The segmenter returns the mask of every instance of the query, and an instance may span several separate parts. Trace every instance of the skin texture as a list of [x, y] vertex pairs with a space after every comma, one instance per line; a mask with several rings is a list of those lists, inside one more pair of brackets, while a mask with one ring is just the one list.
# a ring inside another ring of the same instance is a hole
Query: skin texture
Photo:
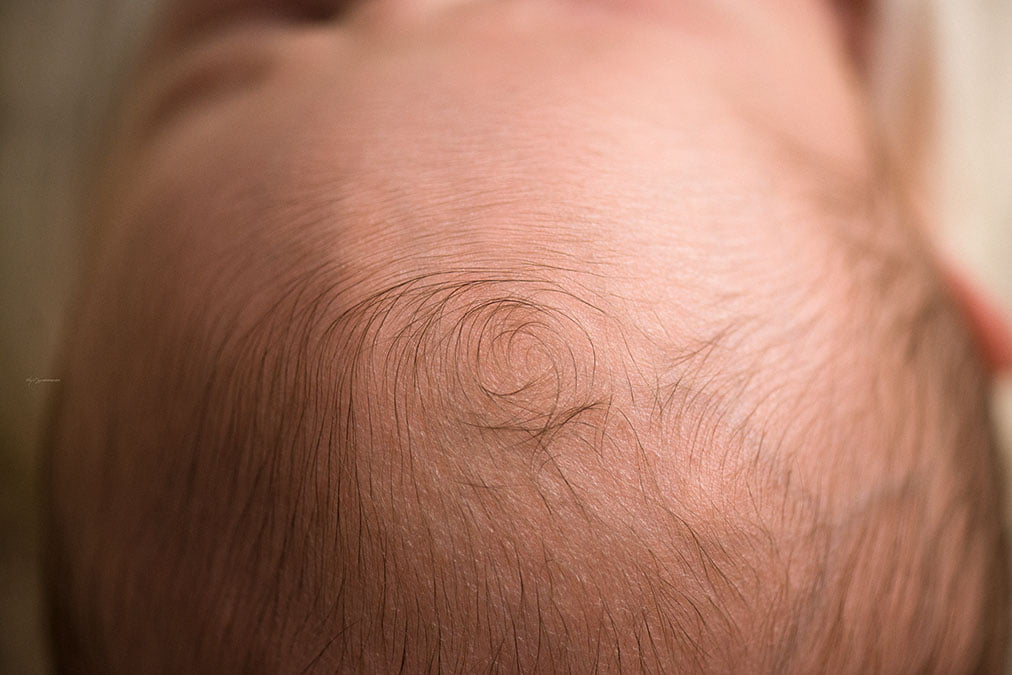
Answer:
[[62, 394], [54, 407], [51, 520], [54, 627], [63, 667], [83, 671], [530, 671], [897, 672], [1001, 670], [1006, 612], [1004, 554], [981, 359], [865, 116], [846, 31], [826, 5], [814, 2], [390, 2], [326, 5], [183, 4], [170, 13], [126, 102], [95, 210], [95, 259], [68, 343]]

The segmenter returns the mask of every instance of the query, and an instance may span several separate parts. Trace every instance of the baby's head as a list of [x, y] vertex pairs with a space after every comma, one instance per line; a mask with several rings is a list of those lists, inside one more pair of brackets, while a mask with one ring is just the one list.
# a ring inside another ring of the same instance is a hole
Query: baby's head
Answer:
[[887, 161], [878, 154], [825, 7], [813, 2], [794, 7], [602, 2], [582, 7], [528, 0], [425, 9], [396, 2], [367, 4], [337, 20], [180, 23], [159, 46], [131, 101], [109, 177], [102, 241], [70, 342], [53, 434], [52, 571], [55, 631], [63, 663], [83, 670], [482, 671], [995, 671], [1003, 661], [1006, 612], [1005, 554], [982, 358]]

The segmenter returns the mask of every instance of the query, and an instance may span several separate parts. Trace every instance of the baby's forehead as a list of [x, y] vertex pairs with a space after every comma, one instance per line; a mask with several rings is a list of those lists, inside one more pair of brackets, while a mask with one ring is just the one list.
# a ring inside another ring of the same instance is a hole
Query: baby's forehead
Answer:
[[[526, 203], [544, 183], [571, 188], [558, 210], [593, 201], [571, 191], [577, 181], [601, 201], [610, 196], [656, 209], [664, 191], [681, 188], [682, 213], [691, 218], [696, 199], [745, 200], [776, 190], [787, 172], [763, 158], [769, 135], [783, 135], [785, 145], [814, 147], [820, 156], [847, 163], [863, 161], [861, 118], [843, 66], [827, 56], [808, 53], [796, 66], [810, 66], [823, 76], [805, 79], [792, 70], [778, 74], [769, 35], [754, 35], [757, 27], [729, 16], [704, 22], [721, 44], [756, 51], [751, 70], [701, 38], [671, 39], [671, 29], [625, 18], [625, 11], [580, 21], [566, 20], [568, 8], [533, 12], [537, 2], [510, 7], [468, 7], [445, 20], [413, 25], [359, 39], [352, 30], [314, 31], [279, 30], [271, 26], [219, 29], [184, 50], [185, 56], [149, 69], [144, 114], [179, 147], [193, 141], [197, 151], [182, 164], [190, 169], [210, 154], [245, 155], [243, 162], [266, 173], [260, 180], [284, 179], [292, 171], [306, 174], [301, 194], [316, 187], [315, 178], [331, 182], [330, 200], [342, 181], [352, 184], [341, 197], [392, 200], [391, 193], [419, 185], [429, 198], [466, 207], [512, 196], [500, 194], [503, 182], [520, 192], [518, 200]], [[264, 167], [266, 156], [290, 155], [284, 166]], [[212, 133], [205, 127], [213, 113], [220, 113]], [[687, 14], [713, 12], [702, 3]], [[502, 25], [486, 18], [504, 13]], [[738, 77], [748, 79], [749, 87], [736, 86]]]

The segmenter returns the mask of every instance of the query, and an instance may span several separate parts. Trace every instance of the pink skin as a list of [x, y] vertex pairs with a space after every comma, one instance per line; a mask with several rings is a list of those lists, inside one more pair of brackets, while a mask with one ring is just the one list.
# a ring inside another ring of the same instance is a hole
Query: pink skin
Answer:
[[[529, 1], [510, 3], [362, 3], [336, 23], [304, 23], [258, 18], [185, 25], [191, 33], [169, 30], [137, 86], [114, 168], [123, 170], [117, 210], [156, 219], [159, 232], [183, 228], [199, 250], [181, 263], [195, 275], [252, 224], [313, 234], [345, 260], [373, 269], [375, 288], [390, 282], [389, 256], [411, 255], [420, 274], [461, 258], [475, 265], [592, 262], [609, 266], [609, 292], [643, 302], [666, 325], [700, 336], [712, 328], [712, 315], [687, 316], [669, 290], [685, 288], [686, 300], [713, 302], [713, 293], [767, 306], [769, 296], [819, 284], [826, 296], [811, 301], [842, 304], [845, 283], [827, 285], [812, 278], [826, 268], [822, 194], [849, 196], [874, 180], [875, 160], [858, 89], [829, 13], [816, 2], [736, 3], [575, 3]], [[136, 217], [112, 214], [103, 224], [137, 233]], [[177, 209], [218, 215], [209, 229], [206, 219], [172, 216]], [[795, 320], [781, 304], [778, 326], [787, 331]], [[844, 213], [839, 227], [860, 229], [853, 214]], [[245, 184], [259, 187], [239, 196], [228, 188]], [[899, 246], [908, 233], [883, 234]]]
[[[726, 514], [754, 510], [757, 519], [782, 517], [787, 491], [816, 495], [843, 552], [855, 540], [854, 570], [873, 576], [891, 560], [894, 533], [909, 522], [972, 524], [974, 510], [945, 512], [952, 495], [987, 482], [979, 473], [957, 479], [929, 445], [894, 443], [910, 436], [905, 396], [916, 389], [929, 416], [948, 405], [943, 375], [925, 374], [896, 355], [889, 330], [948, 280], [905, 206], [905, 190], [878, 152], [852, 52], [857, 23], [817, 0], [661, 0], [362, 1], [330, 19], [326, 2], [188, 1], [171, 8], [130, 93], [105, 177], [95, 271], [67, 381], [92, 383], [104, 349], [133, 364], [106, 394], [72, 395], [83, 438], [91, 421], [108, 419], [106, 400], [123, 400], [173, 429], [187, 428], [164, 410], [184, 409], [203, 392], [202, 357], [217, 376], [218, 361], [200, 350], [225, 336], [256, 335], [285, 291], [319, 267], [337, 271], [340, 307], [409, 279], [436, 273], [503, 275], [533, 267], [556, 270], [558, 284], [601, 300], [604, 312], [578, 317], [599, 342], [602, 372], [615, 365], [616, 400], [642, 437], [666, 494], [677, 494], [721, 535]], [[632, 492], [642, 457], [616, 452], [611, 465], [573, 467], [603, 520], [629, 539], [613, 558], [643, 561], [666, 546], [655, 509]], [[651, 409], [640, 396], [687, 346], [712, 344], [716, 387], [726, 399], [720, 426], [706, 427], [706, 400], [669, 436], [649, 434]], [[142, 531], [146, 494], [133, 481], [166, 486], [154, 425], [139, 411], [118, 428], [133, 449], [118, 458], [125, 492], [109, 542], [137, 546], [119, 532]], [[773, 452], [766, 502], [735, 480], [752, 459], [729, 452], [697, 457], [690, 469], [668, 448], [714, 427], [707, 443], [728, 449], [752, 418], [782, 432], [783, 456]], [[983, 535], [970, 557], [941, 556], [939, 579], [962, 578], [951, 616], [973, 616], [981, 607], [993, 561]], [[625, 568], [595, 549], [605, 538], [575, 531], [544, 536], [575, 569], [600, 571], [617, 607]], [[859, 601], [840, 605], [841, 624], [919, 626], [919, 598], [896, 591], [886, 618]], [[1012, 363], [1008, 334], [970, 291], [955, 293], [996, 367]], [[186, 350], [171, 367], [191, 399], [167, 402], [145, 378], [148, 354], [181, 346]], [[982, 640], [970, 623], [955, 623], [939, 663], [962, 666]], [[87, 493], [71, 464], [62, 477], [64, 514], [103, 499]], [[944, 302], [940, 329], [925, 330], [930, 347], [963, 339]], [[398, 519], [407, 497], [377, 492], [375, 511]], [[444, 509], [437, 479], [453, 469], [438, 465], [423, 504]], [[794, 567], [798, 589], [820, 573], [813, 558]], [[783, 524], [780, 557], [792, 558], [800, 534]], [[211, 490], [206, 512], [232, 516], [227, 498]], [[846, 528], [884, 510], [867, 540]], [[921, 501], [896, 499], [913, 476], [922, 482]], [[769, 664], [773, 658], [757, 647], [736, 664]], [[378, 476], [391, 476], [396, 462], [369, 456]], [[198, 545], [185, 544], [197, 573], [206, 569]], [[83, 551], [100, 539], [68, 526]], [[882, 425], [854, 425], [871, 410], [890, 420]], [[882, 284], [895, 284], [881, 313], [874, 305]], [[810, 430], [827, 431], [827, 443], [802, 444]], [[515, 384], [508, 373], [486, 381], [506, 390]], [[141, 663], [163, 645], [136, 645]], [[541, 503], [533, 498], [515, 511], [537, 515]], [[178, 617], [200, 606], [182, 598]], [[779, 587], [762, 582], [757, 597]], [[461, 432], [456, 448], [475, 440]]]
[[[336, 1], [218, 0], [214, 2], [175, 2], [169, 7], [151, 53], [139, 122], [170, 133], [172, 153], [184, 152], [188, 137], [205, 154], [215, 147], [201, 142], [199, 127], [211, 123], [230, 128], [216, 143], [243, 142], [255, 133], [265, 140], [282, 134], [290, 144], [293, 126], [314, 133], [313, 145], [324, 135], [332, 155], [319, 158], [330, 170], [361, 171], [363, 167], [340, 164], [352, 144], [368, 148], [368, 167], [386, 172], [392, 164], [411, 160], [395, 135], [408, 134], [415, 160], [431, 166], [452, 161], [459, 167], [477, 159], [460, 147], [462, 129], [475, 154], [507, 139], [481, 136], [485, 128], [555, 146], [573, 118], [602, 128], [577, 130], [573, 148], [587, 150], [590, 137], [613, 138], [614, 170], [635, 186], [626, 201], [639, 199], [655, 208], [651, 187], [692, 186], [705, 171], [698, 155], [726, 155], [712, 173], [740, 191], [762, 194], [770, 188], [767, 176], [773, 171], [791, 190], [790, 178], [758, 137], [767, 132], [814, 157], [825, 170], [861, 182], [876, 158], [868, 144], [857, 71], [866, 66], [868, 2], [789, 0], [765, 3], [578, 2], [489, 4], [451, 1], [357, 3], [338, 21], [325, 21]], [[958, 270], [943, 262], [942, 267], [992, 369], [1012, 369], [1012, 331], [999, 310]], [[275, 112], [269, 129], [247, 129], [259, 106], [283, 100], [286, 110]], [[534, 184], [545, 175], [565, 175], [571, 167], [551, 165], [534, 150]], [[655, 217], [666, 226], [693, 218], [691, 206], [681, 205], [682, 212]], [[549, 191], [550, 200], [586, 201], [583, 195], [562, 195]], [[474, 192], [493, 193], [503, 185], [474, 185]], [[486, 153], [480, 160], [492, 176], [498, 171]], [[455, 190], [461, 179], [450, 170], [444, 178]], [[401, 42], [407, 34], [417, 34], [409, 52]], [[669, 170], [694, 165], [693, 177]], [[628, 127], [634, 117], [648, 122], [636, 130]], [[597, 194], [597, 186], [587, 180], [588, 193]], [[401, 56], [384, 48], [397, 43]], [[342, 99], [332, 107], [327, 94]], [[698, 192], [721, 187], [697, 185]], [[506, 190], [522, 188], [514, 179]], [[609, 150], [593, 148], [603, 158]], [[342, 228], [356, 227], [352, 218]]]
[[[880, 157], [863, 110], [862, 92], [834, 13], [821, 2], [550, 2], [523, 0], [504, 3], [360, 3], [333, 21], [301, 20], [238, 2], [180, 8], [155, 46], [126, 112], [121, 145], [112, 163], [117, 199], [104, 223], [113, 257], [119, 245], [180, 253], [178, 259], [161, 258], [170, 279], [187, 278], [179, 304], [197, 306], [218, 293], [209, 286], [238, 243], [284, 237], [298, 258], [324, 255], [363, 277], [350, 294], [360, 298], [412, 276], [461, 267], [500, 269], [542, 264], [595, 272], [595, 290], [625, 301], [613, 308], [653, 342], [707, 340], [731, 317], [762, 313], [767, 319], [743, 340], [766, 353], [766, 364], [797, 360], [783, 384], [825, 380], [826, 364], [837, 363], [842, 375], [879, 368], [869, 348], [849, 359], [825, 347], [855, 329], [854, 292], [877, 293], [838, 243], [846, 241], [912, 262], [911, 294], [925, 294], [939, 279], [913, 217], [903, 208], [903, 187]], [[300, 265], [290, 257], [256, 245], [231, 287], [256, 288], [266, 279], [283, 279]], [[763, 414], [787, 424], [794, 418], [789, 405], [767, 392]], [[250, 302], [245, 313], [255, 318], [273, 299]], [[744, 358], [731, 366], [746, 372], [757, 365]]]

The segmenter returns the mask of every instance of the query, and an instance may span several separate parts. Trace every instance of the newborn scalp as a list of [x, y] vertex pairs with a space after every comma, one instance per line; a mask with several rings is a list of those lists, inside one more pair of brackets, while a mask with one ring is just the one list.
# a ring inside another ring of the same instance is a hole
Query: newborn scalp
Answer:
[[[940, 523], [916, 484], [840, 513], [825, 505], [848, 500], [831, 494], [832, 481], [805, 484], [804, 470], [791, 466], [788, 435], [732, 402], [734, 371], [720, 353], [734, 338], [728, 327], [708, 339], [657, 348], [590, 274], [543, 263], [506, 270], [478, 266], [412, 274], [396, 268], [348, 280], [349, 266], [304, 268], [276, 281], [274, 297], [251, 321], [243, 291], [196, 315], [139, 316], [127, 310], [127, 334], [165, 333], [151, 372], [122, 363], [121, 371], [147, 374], [139, 381], [110, 383], [104, 393], [127, 419], [114, 427], [81, 418], [81, 382], [102, 386], [100, 373], [71, 374], [58, 451], [57, 508], [66, 527], [88, 529], [56, 539], [71, 556], [62, 572], [64, 599], [95, 615], [87, 623], [64, 616], [91, 649], [94, 668], [127, 669], [145, 663], [239, 668], [259, 661], [283, 669], [391, 669], [403, 661], [409, 669], [646, 669], [804, 669], [815, 664], [884, 666], [899, 644], [920, 664], [964, 664], [985, 654], [982, 591], [989, 574], [989, 531], [969, 514], [989, 512], [959, 491]], [[121, 328], [98, 343], [130, 360]], [[829, 426], [806, 440], [829, 450], [840, 438]], [[102, 466], [103, 495], [82, 464], [88, 457]], [[908, 597], [939, 593], [909, 613]], [[891, 623], [890, 607], [908, 608], [905, 619]], [[962, 595], [953, 578], [961, 573], [972, 592]], [[828, 414], [813, 401], [797, 414]], [[869, 616], [890, 627], [864, 632]], [[893, 560], [897, 550], [911, 552], [911, 560]], [[921, 479], [949, 482], [943, 473]], [[78, 457], [65, 454], [72, 438]]]
[[[1005, 619], [1004, 545], [998, 524], [987, 434], [981, 423], [983, 378], [966, 336], [941, 295], [909, 299], [917, 310], [862, 327], [869, 332], [878, 373], [852, 373], [827, 401], [818, 387], [807, 389], [813, 400], [796, 399], [795, 424], [785, 428], [755, 412], [764, 406], [734, 399], [756, 395], [756, 390], [731, 386], [741, 374], [720, 352], [749, 342], [732, 337], [749, 323], [716, 329], [713, 338], [667, 346], [664, 360], [614, 299], [591, 292], [578, 275], [547, 267], [535, 276], [447, 282], [433, 295], [453, 300], [414, 304], [410, 316], [423, 318], [424, 329], [397, 332], [402, 348], [379, 352], [389, 373], [389, 359], [423, 370], [425, 385], [451, 383], [443, 397], [413, 381], [400, 409], [407, 420], [427, 399], [447, 405], [434, 424], [405, 424], [404, 431], [419, 430], [421, 455], [438, 466], [429, 476], [410, 475], [418, 505], [426, 503], [415, 481], [435, 487], [440, 508], [407, 510], [430, 515], [445, 528], [459, 521], [458, 537], [426, 522], [421, 540], [436, 538], [465, 561], [483, 557], [476, 550], [514, 551], [519, 576], [542, 582], [552, 560], [561, 565], [553, 588], [570, 588], [557, 605], [568, 654], [548, 656], [569, 664], [634, 655], [640, 668], [796, 670], [993, 670], [1002, 657]], [[613, 645], [588, 649], [566, 619], [574, 601], [588, 626], [587, 598], [615, 621], [610, 608], [656, 606], [656, 615], [625, 616], [627, 630], [615, 629]], [[510, 351], [482, 348], [523, 333], [546, 360], [510, 360]], [[420, 575], [468, 579], [454, 562], [432, 558]], [[483, 602], [524, 614], [522, 580], [519, 598], [483, 596]], [[925, 265], [912, 264], [903, 273], [912, 287], [932, 287]], [[758, 391], [767, 393], [792, 377], [776, 370], [743, 375], [768, 380]], [[541, 541], [543, 555], [521, 560], [516, 540]], [[873, 400], [885, 409], [870, 410], [854, 391], [867, 386], [882, 387]], [[652, 629], [665, 637], [648, 652], [639, 638]], [[852, 363], [845, 359], [822, 374], [837, 379]], [[532, 663], [517, 655], [509, 668], [542, 665], [540, 652]], [[413, 451], [399, 434], [382, 447]], [[891, 406], [910, 406], [917, 411], [893, 420]], [[499, 388], [483, 384], [497, 375], [515, 386]], [[455, 494], [455, 508], [442, 512], [446, 495]], [[953, 415], [955, 400], [970, 404]], [[635, 644], [622, 642], [621, 634], [636, 636]], [[569, 573], [573, 587], [557, 580]], [[855, 346], [839, 344], [840, 355]]]
[[[103, 650], [94, 667], [125, 668], [141, 663], [250, 663], [245, 659], [307, 659], [322, 639], [336, 638], [319, 664], [387, 668], [399, 650], [419, 668], [433, 655], [508, 669], [597, 661], [616, 668], [626, 659], [673, 663], [704, 658], [690, 643], [737, 628], [734, 606], [745, 601], [738, 577], [749, 554], [725, 551], [719, 534], [701, 531], [663, 495], [658, 481], [696, 483], [699, 476], [652, 476], [656, 439], [644, 446], [616, 368], [615, 340], [601, 329], [603, 310], [577, 297], [551, 270], [493, 275], [471, 271], [414, 277], [356, 302], [334, 302], [343, 309], [322, 322], [318, 309], [334, 301], [305, 286], [278, 300], [247, 332], [236, 319], [244, 298], [225, 301], [214, 324], [236, 326], [217, 347], [208, 317], [180, 316], [157, 367], [145, 377], [160, 386], [114, 405], [131, 415], [120, 428], [108, 429], [104, 506], [89, 507], [93, 494], [63, 518], [68, 525], [94, 507], [111, 516], [84, 545], [105, 544], [67, 571], [90, 579], [98, 599], [71, 581], [64, 596], [93, 606], [100, 619], [77, 628], [98, 631], [83, 642]], [[139, 638], [115, 649], [116, 634], [185, 635], [199, 626], [195, 651]], [[164, 314], [148, 327], [130, 311], [132, 333], [163, 330]], [[187, 360], [182, 372], [162, 372], [185, 351]], [[284, 629], [292, 621], [309, 627], [296, 639]], [[658, 641], [654, 657], [644, 651], [645, 631]], [[204, 590], [199, 594], [178, 594], [179, 584]], [[742, 534], [764, 545], [757, 527]], [[707, 647], [706, 662], [722, 658]], [[545, 633], [544, 652], [532, 647]], [[335, 638], [335, 624], [350, 626]], [[136, 417], [146, 426], [127, 429]], [[718, 529], [746, 529], [729, 522]]]
[[[65, 663], [96, 671], [207, 670], [525, 670], [966, 671], [997, 656], [1005, 604], [987, 601], [987, 589], [1002, 587], [1000, 543], [987, 473], [980, 372], [957, 326], [943, 309], [881, 331], [876, 293], [826, 290], [855, 271], [795, 243], [826, 224], [814, 209], [806, 229], [767, 203], [784, 195], [765, 180], [784, 166], [753, 157], [748, 170], [721, 176], [735, 147], [710, 141], [752, 135], [716, 121], [696, 147], [703, 125], [666, 99], [643, 119], [631, 114], [658, 100], [654, 75], [608, 99], [560, 86], [553, 107], [529, 95], [462, 102], [448, 118], [446, 102], [467, 89], [453, 61], [435, 61], [446, 85], [411, 109], [429, 128], [394, 126], [413, 87], [362, 67], [360, 81], [382, 81], [351, 120], [381, 120], [375, 128], [334, 118], [331, 106], [350, 90], [310, 91], [332, 128], [307, 127], [310, 142], [338, 127], [360, 144], [296, 155], [329, 190], [351, 192], [360, 203], [311, 233], [302, 216], [336, 211], [315, 185], [279, 191], [275, 154], [232, 137], [209, 163], [205, 146], [228, 134], [222, 119], [190, 140], [178, 130], [163, 145], [187, 161], [162, 166], [161, 178], [182, 188], [121, 228], [130, 240], [99, 273], [73, 344], [54, 444], [56, 620]], [[460, 130], [494, 128], [499, 147], [452, 144]], [[350, 155], [354, 185], [333, 184], [350, 169], [323, 164]], [[503, 89], [522, 91], [529, 73], [517, 66]], [[251, 129], [269, 131], [280, 118], [272, 107]], [[538, 66], [560, 67], [553, 81], [570, 81], [551, 50]], [[496, 113], [479, 127], [468, 113], [485, 107]], [[262, 207], [242, 211], [229, 188]], [[476, 66], [467, 81], [476, 89], [489, 73]], [[185, 211], [173, 224], [157, 220], [171, 208]], [[285, 200], [298, 203], [281, 214], [263, 212]], [[539, 136], [512, 119], [521, 108]], [[239, 168], [267, 167], [247, 183]], [[458, 152], [446, 162], [425, 144]], [[463, 236], [471, 244], [445, 251], [447, 241]], [[653, 33], [650, 55], [668, 41]], [[498, 35], [503, 56], [515, 36]], [[211, 210], [193, 195], [214, 193]], [[926, 271], [900, 274], [921, 284]], [[213, 171], [230, 172], [226, 190]]]

